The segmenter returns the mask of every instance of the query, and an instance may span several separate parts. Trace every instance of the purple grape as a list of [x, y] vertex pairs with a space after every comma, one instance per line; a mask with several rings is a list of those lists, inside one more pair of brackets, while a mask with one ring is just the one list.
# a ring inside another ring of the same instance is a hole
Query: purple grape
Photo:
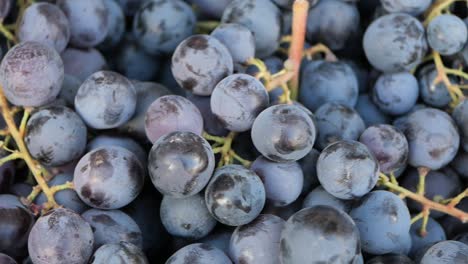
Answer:
[[467, 26], [463, 20], [455, 15], [447, 14], [441, 14], [432, 19], [427, 26], [427, 38], [429, 46], [434, 50], [438, 52], [442, 55], [452, 55], [462, 50], [466, 43], [468, 38], [468, 31]]
[[2, 253], [0, 253], [0, 263], [5, 264], [17, 264], [17, 263], [14, 259], [7, 255]]
[[232, 57], [235, 64], [245, 64], [247, 60], [255, 56], [255, 41], [254, 36], [248, 28], [243, 26], [239, 24], [231, 24], [220, 24], [211, 34], [211, 36], [217, 38], [220, 42], [226, 46], [230, 53]]
[[329, 206], [348, 213], [350, 211], [352, 203], [350, 201], [344, 200], [339, 199], [327, 192], [322, 186], [318, 186], [307, 195], [303, 201], [302, 208], [306, 208], [316, 206], [318, 205]]
[[122, 241], [118, 243], [106, 244], [97, 249], [91, 259], [89, 263], [92, 264], [125, 264], [129, 263], [134, 264], [150, 264], [144, 253], [136, 246], [132, 244], [127, 242]]
[[106, 49], [117, 46], [121, 40], [125, 32], [125, 17], [122, 9], [118, 3], [114, 0], [104, 0], [104, 5], [108, 11], [107, 22], [109, 28], [105, 38], [99, 47], [108, 48]]
[[107, 64], [105, 59], [101, 53], [97, 50], [92, 48], [88, 49], [78, 49], [69, 47], [61, 53], [61, 57], [63, 61], [65, 73], [76, 77], [82, 82], [86, 80], [90, 75], [96, 72], [103, 70], [107, 68]]
[[205, 96], [200, 96], [194, 95], [190, 93], [187, 93], [187, 98], [198, 108], [202, 115], [204, 125], [204, 129], [208, 134], [218, 136], [226, 136], [229, 132], [224, 126], [224, 125], [212, 111], [211, 108], [211, 97]]
[[168, 264], [184, 264], [189, 263], [218, 264], [230, 264], [232, 263], [228, 256], [227, 256], [220, 250], [208, 244], [197, 243], [195, 244], [191, 244], [180, 249], [171, 256], [166, 262]]

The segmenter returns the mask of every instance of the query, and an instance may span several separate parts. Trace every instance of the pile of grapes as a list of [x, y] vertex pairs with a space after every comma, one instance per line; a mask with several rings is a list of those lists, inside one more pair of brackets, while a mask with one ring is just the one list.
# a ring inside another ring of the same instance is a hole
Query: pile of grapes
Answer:
[[0, 0], [0, 264], [231, 264], [306, 264], [311, 263], [350, 264], [468, 264], [468, 96], [468, 0]]

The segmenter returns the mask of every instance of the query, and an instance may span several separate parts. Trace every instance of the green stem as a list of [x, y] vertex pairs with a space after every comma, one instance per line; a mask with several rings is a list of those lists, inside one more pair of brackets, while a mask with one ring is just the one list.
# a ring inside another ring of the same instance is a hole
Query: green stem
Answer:
[[0, 33], [2, 33], [6, 39], [16, 44], [17, 42], [16, 37], [5, 27], [3, 23], [0, 23]]
[[0, 166], [1, 166], [7, 162], [10, 161], [23, 158], [23, 156], [20, 152], [16, 151], [0, 159]]

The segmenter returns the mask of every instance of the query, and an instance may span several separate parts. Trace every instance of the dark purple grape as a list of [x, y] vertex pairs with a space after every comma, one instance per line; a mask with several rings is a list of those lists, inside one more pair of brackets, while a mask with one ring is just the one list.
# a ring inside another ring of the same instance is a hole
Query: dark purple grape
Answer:
[[[447, 238], [451, 239], [458, 234], [466, 232], [468, 232], [468, 226], [457, 218], [453, 217], [449, 215], [444, 215], [446, 216], [441, 217], [438, 221], [444, 229], [444, 230], [446, 234]], [[456, 207], [456, 208], [466, 212], [468, 211], [468, 199], [464, 198]]]
[[366, 264], [415, 264], [410, 258], [405, 255], [391, 254], [386, 254], [384, 255], [378, 256], [373, 258], [366, 262]]
[[317, 178], [316, 164], [320, 153], [317, 149], [312, 149], [306, 156], [298, 161], [301, 167], [303, 174], [304, 178], [303, 183], [303, 187], [301, 193], [302, 194], [307, 194], [313, 188], [319, 185], [318, 176]]
[[415, 16], [419, 15], [425, 12], [431, 4], [432, 0], [383, 0], [379, 2], [381, 2], [382, 6], [387, 12], [392, 13], [407, 13], [412, 15]]
[[230, 264], [232, 263], [228, 256], [227, 256], [220, 250], [210, 245], [201, 243], [197, 243], [195, 244], [191, 244], [180, 249], [171, 256], [166, 262], [168, 264], [185, 264], [189, 263], [218, 264]]
[[5, 264], [17, 264], [17, 263], [14, 259], [7, 255], [2, 253], [0, 253], [0, 263]]
[[423, 237], [420, 232], [422, 224], [422, 220], [419, 220], [411, 225], [410, 232], [412, 243], [411, 250], [409, 256], [415, 256], [417, 252], [418, 252], [427, 246], [437, 242], [446, 240], [446, 236], [444, 231], [440, 224], [433, 219], [434, 218], [429, 218], [426, 228], [427, 234]]
[[0, 20], [2, 20], [3, 21], [9, 14], [12, 4], [12, 0], [5, 0], [0, 2]]
[[468, 245], [468, 232], [464, 232], [466, 233], [462, 233], [457, 235], [452, 239], [455, 240], [461, 242], [467, 245]]
[[[452, 100], [449, 92], [446, 85], [442, 82], [441, 82], [434, 86], [433, 84], [438, 75], [438, 72], [435, 66], [430, 64], [423, 67], [419, 70], [417, 75], [418, 77], [420, 96], [423, 102], [428, 105], [433, 107], [442, 108], [447, 107]], [[452, 76], [450, 76], [449, 79], [452, 83], [457, 83], [457, 80]]]
[[227, 6], [233, 0], [189, 0], [192, 4], [196, 6], [197, 10], [207, 16], [219, 19], [222, 16], [223, 12]]
[[217, 248], [221, 250], [227, 255], [229, 255], [229, 247], [231, 238], [233, 231], [233, 230], [227, 228], [226, 229], [224, 225], [221, 229], [216, 229], [208, 235], [200, 240], [201, 243], [204, 243], [212, 246]]
[[[13, 161], [8, 161], [10, 162], [6, 162], [0, 166], [0, 194], [3, 194], [8, 192], [11, 188], [13, 184], [16, 173], [16, 169], [15, 165]], [[0, 149], [0, 158], [2, 158], [6, 157], [9, 153], [3, 149]]]
[[103, 49], [108, 49], [117, 46], [120, 42], [125, 32], [125, 17], [122, 9], [120, 5], [114, 0], [104, 0], [104, 4], [108, 12], [107, 20], [108, 27], [108, 31], [104, 40], [100, 45]]
[[424, 254], [423, 254], [417, 258], [417, 262], [423, 264], [459, 264], [468, 263], [468, 246], [460, 242], [451, 240], [445, 240], [437, 243], [427, 249]]
[[149, 264], [149, 262], [144, 254], [140, 248], [129, 242], [122, 241], [118, 243], [106, 244], [100, 247], [96, 250], [89, 263], [92, 264], [145, 264]]
[[19, 197], [26, 197], [32, 192], [33, 186], [27, 183], [16, 183], [12, 185], [9, 191], [12, 194]]
[[462, 100], [455, 108], [452, 114], [452, 117], [457, 125], [459, 129], [461, 137], [462, 137], [462, 146], [464, 151], [468, 151], [468, 100]]
[[138, 10], [146, 0], [116, 0], [116, 2], [120, 5], [122, 9], [125, 13], [125, 15], [129, 16], [133, 16]]
[[468, 179], [468, 153], [463, 150], [461, 151], [459, 151], [459, 152], [451, 163], [450, 162], [450, 167], [454, 169], [459, 176], [465, 179]]
[[63, 61], [65, 74], [71, 75], [76, 77], [82, 82], [86, 80], [90, 75], [96, 72], [103, 70], [107, 68], [107, 63], [105, 59], [101, 53], [97, 50], [93, 48], [85, 49], [78, 49], [69, 47], [61, 53], [61, 57]]
[[220, 121], [216, 115], [214, 115], [211, 109], [211, 97], [205, 96], [200, 96], [194, 95], [190, 93], [187, 93], [187, 98], [198, 108], [202, 115], [204, 125], [204, 129], [208, 134], [218, 136], [226, 136], [229, 132], [224, 126], [223, 122]]
[[463, 20], [455, 15], [449, 14], [441, 14], [432, 19], [427, 26], [427, 38], [429, 46], [434, 50], [438, 52], [442, 55], [452, 55], [462, 50], [466, 43], [468, 38], [468, 31], [467, 26]]
[[390, 122], [390, 117], [380, 110], [380, 108], [372, 101], [371, 97], [367, 94], [359, 95], [357, 103], [355, 107], [355, 111], [357, 112], [364, 122], [366, 126], [370, 126], [382, 124], [386, 124]]
[[239, 24], [228, 24], [220, 24], [211, 34], [211, 36], [217, 38], [220, 42], [226, 46], [230, 53], [232, 57], [235, 64], [245, 64], [248, 59], [255, 57], [255, 41], [254, 36], [248, 28], [243, 26]]
[[60, 99], [64, 100], [67, 107], [74, 108], [74, 103], [76, 95], [77, 92], [81, 84], [81, 80], [76, 77], [72, 75], [65, 74], [61, 90], [58, 96], [58, 100]]
[[350, 201], [344, 200], [339, 199], [327, 192], [322, 186], [318, 186], [307, 195], [303, 201], [302, 208], [306, 208], [315, 206], [320, 205], [333, 207], [339, 210], [341, 210], [347, 213], [350, 211], [352, 203]]

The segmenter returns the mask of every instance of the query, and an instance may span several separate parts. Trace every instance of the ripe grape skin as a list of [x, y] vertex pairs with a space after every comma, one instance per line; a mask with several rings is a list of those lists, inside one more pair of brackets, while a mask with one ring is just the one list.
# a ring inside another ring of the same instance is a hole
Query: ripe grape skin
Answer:
[[71, 75], [65, 74], [61, 89], [57, 99], [60, 99], [64, 100], [66, 106], [72, 108], [74, 108], [74, 102], [76, 94], [82, 82], [76, 77]]
[[464, 151], [468, 151], [468, 139], [467, 141], [468, 135], [468, 100], [462, 100], [455, 108], [453, 112], [452, 113], [452, 117], [457, 125], [459, 129], [461, 137], [462, 137], [462, 146]]
[[113, 243], [118, 243], [122, 241], [131, 243], [140, 248], [143, 248], [143, 240], [141, 231], [138, 225], [131, 217], [119, 210], [108, 210], [90, 209], [81, 214], [84, 220], [89, 223], [93, 231], [94, 237], [94, 250], [106, 244]]
[[260, 177], [265, 187], [266, 199], [274, 205], [274, 206], [281, 207], [289, 205], [297, 199], [301, 193], [303, 185], [303, 178], [304, 178], [302, 170], [300, 166], [297, 162], [274, 162], [260, 155], [252, 164], [250, 168], [252, 170]]
[[68, 43], [70, 38], [70, 27], [66, 16], [56, 5], [48, 3], [36, 3], [27, 7], [21, 17], [17, 30], [17, 35], [20, 42], [31, 41], [35, 41], [43, 44], [55, 49], [60, 53], [64, 50]]
[[445, 240], [447, 241], [442, 241], [428, 248], [426, 252], [418, 259], [418, 263], [425, 264], [448, 264], [453, 263], [460, 264], [468, 262], [468, 246], [460, 242], [451, 240]]
[[408, 209], [402, 200], [396, 195], [387, 191], [373, 191], [362, 198], [356, 206], [350, 211], [350, 215], [353, 219], [359, 229], [363, 250], [370, 254], [379, 255], [389, 253], [406, 253], [403, 251], [408, 250], [405, 240], [409, 239], [410, 221], [410, 215]]
[[461, 149], [450, 164], [450, 167], [453, 168], [460, 177], [466, 180], [468, 179], [468, 153]]
[[134, 16], [134, 15], [145, 1], [146, 0], [116, 0], [116, 2], [120, 5], [126, 16]]
[[131, 243], [123, 241], [118, 242], [120, 243], [111, 243], [103, 245], [96, 250], [89, 263], [92, 264], [110, 264], [108, 263], [117, 264], [125, 264], [129, 263], [136, 264], [149, 264], [149, 263], [145, 255], [141, 250], [141, 249]]
[[58, 208], [49, 212], [38, 219], [36, 223], [33, 227], [29, 236], [28, 244], [29, 254], [33, 263], [38, 264], [75, 264], [86, 263], [93, 253], [93, 244], [94, 242], [93, 233], [89, 224], [77, 214], [70, 210], [62, 208]]
[[[14, 161], [10, 161], [3, 163], [0, 167], [0, 194], [6, 193], [12, 188], [14, 181], [16, 173], [16, 169]], [[0, 149], [0, 158], [4, 158], [5, 157], [10, 153], [3, 149]]]
[[96, 46], [104, 40], [109, 30], [108, 18], [109, 12], [103, 0], [82, 0], [78, 1], [70, 0], [57, 0], [57, 6], [62, 9], [62, 10], [68, 19], [71, 33], [70, 43], [77, 47], [84, 48], [88, 48]]
[[322, 186], [318, 186], [307, 195], [303, 201], [302, 208], [306, 208], [320, 205], [332, 207], [347, 213], [350, 211], [352, 203], [350, 201], [344, 200], [339, 199], [327, 192]]
[[223, 226], [222, 228], [216, 229], [207, 236], [202, 239], [198, 242], [208, 244], [221, 250], [227, 255], [229, 255], [229, 251], [230, 241], [232, 236], [233, 230], [226, 228]]
[[384, 125], [371, 126], [366, 129], [361, 135], [359, 139], [361, 143], [365, 144], [378, 161], [380, 166], [380, 170], [384, 173], [390, 173], [396, 170], [403, 168], [407, 162], [409, 149], [407, 140], [402, 132], [390, 125], [382, 124]]
[[460, 138], [458, 131], [452, 118], [446, 113], [440, 110], [432, 108], [424, 108], [412, 112], [403, 123], [402, 129], [409, 143], [409, 156], [408, 163], [414, 167], [425, 167], [434, 170], [439, 169], [448, 164], [455, 156], [459, 148]]
[[64, 66], [65, 74], [71, 75], [76, 77], [82, 82], [86, 80], [89, 76], [96, 72], [103, 70], [107, 67], [107, 63], [105, 59], [101, 53], [97, 50], [93, 48], [85, 49], [78, 49], [69, 47], [61, 53], [61, 57], [63, 61]]
[[144, 170], [137, 158], [135, 154], [121, 147], [103, 147], [92, 151], [83, 156], [76, 166], [74, 173], [74, 181], [75, 189], [82, 200], [87, 204], [95, 208], [102, 209], [118, 209], [128, 204], [137, 197], [143, 187], [144, 177]]
[[237, 226], [246, 224], [252, 221], [259, 215], [265, 204], [265, 188], [259, 177], [251, 170], [239, 165], [227, 165], [216, 170], [205, 191], [205, 201], [208, 209], [215, 219], [226, 225], [233, 226]]
[[208, 35], [193, 35], [181, 42], [177, 47], [172, 56], [171, 70], [175, 79], [180, 86], [186, 90], [190, 91], [196, 95], [207, 96], [211, 94], [217, 83], [227, 76], [233, 74], [233, 61], [228, 49], [217, 39]]
[[409, 71], [421, 61], [427, 50], [427, 45], [423, 25], [415, 18], [409, 15], [400, 13], [385, 15], [373, 21], [366, 30], [363, 40], [363, 47], [368, 60], [375, 68], [386, 73], [391, 72]]
[[27, 41], [16, 45], [9, 50], [2, 60], [0, 67], [0, 82], [6, 97], [10, 103], [20, 106], [41, 106], [55, 99], [59, 93], [61, 88], [64, 76], [64, 67], [59, 55], [55, 49], [40, 43]]
[[458, 17], [454, 15], [448, 14], [442, 14], [437, 16], [428, 23], [427, 30], [427, 36], [428, 42], [430, 47], [442, 55], [452, 55], [462, 50], [465, 45], [467, 41], [468, 35], [468, 31], [467, 26], [463, 20]]
[[414, 16], [417, 16], [425, 12], [431, 4], [432, 0], [402, 0], [404, 1], [398, 0], [381, 0], [382, 7], [388, 12], [391, 13], [407, 13]]
[[385, 73], [380, 76], [373, 87], [372, 94], [373, 102], [384, 112], [391, 115], [401, 115], [410, 111], [417, 101], [419, 92], [418, 82], [414, 76], [407, 72], [399, 72], [397, 73]]
[[383, 255], [375, 257], [366, 262], [366, 264], [415, 264], [410, 258], [405, 255], [391, 254], [385, 254], [387, 255]]
[[[443, 82], [439, 83], [432, 88], [433, 81], [437, 78], [438, 72], [434, 65], [427, 65], [421, 69], [418, 73], [418, 79], [420, 92], [420, 96], [424, 103], [433, 107], [442, 108], [447, 107], [452, 100], [447, 88]], [[456, 83], [458, 81], [450, 75], [449, 79], [452, 83]]]
[[261, 58], [267, 57], [273, 54], [278, 48], [281, 35], [282, 25], [282, 19], [280, 10], [269, 0], [233, 0], [226, 8], [223, 13], [221, 21], [223, 23], [234, 23], [242, 25], [248, 28], [253, 34], [255, 38], [255, 56]]
[[305, 263], [352, 263], [353, 260], [360, 255], [359, 231], [351, 218], [345, 213], [332, 207], [322, 205], [303, 209], [291, 216], [286, 223], [281, 235], [280, 246], [280, 260], [282, 264]]
[[309, 9], [307, 24], [307, 39], [313, 43], [322, 43], [324, 44], [333, 50], [340, 50], [345, 47], [349, 40], [357, 37], [360, 25], [360, 17], [358, 9], [355, 5], [339, 0], [328, 0], [326, 1], [321, 1], [315, 6]]
[[343, 62], [312, 61], [303, 68], [299, 96], [300, 102], [310, 110], [315, 111], [324, 104], [330, 102], [334, 102], [342, 104], [352, 108], [356, 105], [358, 97], [358, 82], [354, 72], [350, 66]]
[[246, 63], [248, 59], [255, 57], [255, 39], [251, 31], [243, 25], [227, 23], [228, 24], [221, 24], [217, 27], [214, 30], [210, 35], [216, 38], [223, 44], [224, 44], [229, 51], [232, 57], [235, 64], [242, 64]]
[[149, 53], [155, 55], [159, 53], [170, 54], [174, 51], [181, 41], [193, 34], [195, 29], [196, 19], [195, 14], [188, 4], [180, 0], [151, 0], [143, 4], [134, 16], [133, 23], [133, 34], [136, 38], [139, 44]]
[[51, 166], [58, 166], [63, 165], [81, 157], [85, 150], [87, 138], [87, 130], [86, 126], [79, 116], [72, 110], [66, 107], [60, 106], [50, 106], [52, 107], [43, 108], [33, 114], [27, 123], [27, 128], [25, 138], [25, 142], [29, 152], [33, 157], [43, 164]]
[[298, 106], [292, 105], [280, 104], [271, 106], [260, 113], [255, 120], [251, 131], [251, 135], [253, 143], [256, 148], [262, 155], [271, 160], [278, 162], [283, 162], [296, 161], [302, 158], [310, 152], [315, 141], [316, 135], [316, 128], [310, 116]]
[[197, 194], [192, 196], [184, 198], [173, 198], [169, 196], [164, 196], [161, 204], [160, 215], [162, 222], [165, 228], [171, 235], [181, 237], [193, 239], [200, 239], [210, 233], [216, 225], [217, 221], [213, 218], [208, 210], [203, 195]]
[[2, 253], [0, 253], [0, 263], [5, 264], [17, 264], [17, 263], [14, 259], [7, 255]]
[[285, 225], [285, 221], [279, 217], [267, 214], [263, 214], [258, 216], [255, 220], [248, 224], [237, 227], [233, 233], [230, 241], [229, 254], [235, 263], [243, 263], [248, 264], [261, 263], [278, 264], [280, 263], [279, 254], [279, 245], [281, 233]]
[[199, 110], [203, 118], [204, 129], [208, 134], [216, 136], [225, 136], [230, 132], [224, 128], [224, 124], [214, 115], [211, 109], [211, 97], [205, 96], [200, 96], [194, 95], [190, 93], [187, 93], [186, 98], [192, 102]]
[[125, 77], [117, 73], [109, 71], [100, 71], [91, 75], [80, 87], [75, 98], [75, 106], [76, 110], [87, 124], [89, 126], [96, 129], [104, 129], [115, 128], [125, 123], [133, 116], [136, 106], [136, 102], [137, 98], [136, 91], [132, 83]]
[[11, 4], [12, 0], [7, 0], [5, 1], [1, 1], [0, 4], [0, 19], [3, 21], [9, 14], [11, 8]]
[[457, 235], [452, 239], [455, 240], [461, 242], [467, 245], [468, 245], [468, 232], [464, 232], [466, 233], [462, 233]]
[[381, 124], [385, 124], [390, 122], [390, 118], [372, 101], [371, 97], [367, 94], [361, 94], [358, 98], [357, 104], [354, 108], [356, 112], [357, 112], [364, 122], [366, 126], [369, 126]]
[[215, 264], [230, 264], [232, 263], [228, 256], [227, 256], [220, 250], [210, 245], [202, 243], [194, 243], [186, 246], [180, 249], [171, 256], [166, 262], [168, 264], [181, 264], [192, 263]]
[[213, 91], [210, 99], [212, 112], [224, 125], [227, 130], [238, 132], [243, 132], [251, 129], [253, 123], [258, 114], [268, 106], [269, 102], [268, 92], [260, 81], [250, 75], [244, 74], [234, 74], [225, 78], [218, 83]]
[[125, 17], [123, 11], [118, 3], [114, 0], [104, 0], [104, 4], [108, 12], [107, 21], [108, 27], [108, 31], [104, 40], [100, 43], [100, 47], [104, 49], [108, 49], [117, 46], [122, 38], [124, 34], [125, 30]]
[[411, 256], [415, 256], [417, 252], [427, 246], [437, 242], [446, 240], [446, 236], [444, 231], [440, 224], [430, 217], [427, 224], [426, 228], [427, 234], [423, 238], [420, 234], [422, 223], [421, 219], [411, 225], [410, 232], [412, 243], [410, 254]]
[[323, 149], [335, 142], [341, 140], [357, 140], [361, 134], [365, 129], [365, 123], [356, 111], [353, 109], [344, 105], [336, 103], [327, 103], [318, 108], [315, 113], [317, 129], [319, 131], [317, 139], [317, 147]]
[[145, 129], [147, 137], [151, 142], [155, 142], [164, 135], [171, 132], [180, 131], [192, 132], [198, 135], [201, 135], [203, 131], [203, 119], [200, 112], [196, 106], [184, 97], [176, 95], [168, 95], [157, 98], [148, 108], [145, 117]]
[[330, 145], [322, 151], [317, 162], [317, 174], [320, 182], [326, 191], [338, 198], [347, 200], [361, 197], [369, 192], [377, 183], [379, 171], [379, 164], [370, 151], [365, 145], [358, 141], [338, 141]]
[[317, 176], [316, 167], [316, 163], [320, 154], [319, 150], [313, 149], [306, 155], [306, 156], [298, 161], [301, 167], [303, 174], [304, 178], [303, 183], [303, 188], [301, 192], [301, 194], [307, 194], [312, 188], [317, 186], [319, 183]]

